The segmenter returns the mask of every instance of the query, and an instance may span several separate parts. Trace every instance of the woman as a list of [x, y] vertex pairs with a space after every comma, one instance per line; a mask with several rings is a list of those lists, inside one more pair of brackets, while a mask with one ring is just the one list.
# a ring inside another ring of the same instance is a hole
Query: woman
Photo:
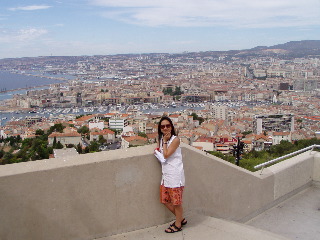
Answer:
[[184, 171], [183, 166], [182, 157], [179, 138], [176, 135], [171, 119], [165, 116], [161, 118], [158, 127], [158, 137], [159, 135], [158, 147], [155, 151], [155, 155], [161, 163], [162, 167], [162, 176], [160, 190], [160, 201], [174, 214], [176, 218], [175, 222], [168, 227], [165, 231], [167, 233], [173, 233], [181, 231], [183, 225], [187, 224], [187, 222], [183, 217], [182, 196], [185, 183]]

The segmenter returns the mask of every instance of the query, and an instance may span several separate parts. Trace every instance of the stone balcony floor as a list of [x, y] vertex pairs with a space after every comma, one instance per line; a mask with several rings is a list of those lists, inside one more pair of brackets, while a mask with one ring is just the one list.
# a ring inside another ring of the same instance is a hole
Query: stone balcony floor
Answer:
[[290, 239], [311, 240], [320, 239], [320, 183], [315, 183], [308, 188], [303, 190], [290, 198], [270, 209], [266, 211], [247, 222], [248, 225], [284, 236]]
[[209, 240], [213, 239], [234, 240], [269, 240], [292, 239], [311, 240], [320, 239], [320, 183], [314, 183], [314, 184], [286, 200], [264, 212], [244, 224], [215, 218], [211, 217], [194, 214], [187, 216], [188, 223], [181, 232], [170, 234], [164, 232], [164, 229], [167, 228], [169, 223], [135, 231], [97, 239], [101, 240], [164, 240], [168, 239], [173, 240]]

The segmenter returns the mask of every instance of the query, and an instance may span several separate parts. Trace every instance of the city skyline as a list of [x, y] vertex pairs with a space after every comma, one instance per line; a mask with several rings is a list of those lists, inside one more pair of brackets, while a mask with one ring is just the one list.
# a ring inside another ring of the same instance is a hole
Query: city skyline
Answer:
[[5, 58], [47, 56], [56, 56], [101, 55], [131, 53], [147, 53], [156, 52], [177, 53], [187, 51], [218, 51], [247, 49], [259, 46], [270, 46], [291, 41], [310, 40], [319, 40], [320, 24], [319, 1], [313, 0], [307, 0], [303, 2], [294, 0], [285, 0], [258, 2], [251, 0], [234, 0], [226, 1], [206, 0], [196, 1], [192, 0], [150, 1], [143, 0], [133, 1], [128, 0], [112, 1], [108, 0], [56, 1], [29, 1], [13, 0], [2, 3], [0, 10], [0, 59]]

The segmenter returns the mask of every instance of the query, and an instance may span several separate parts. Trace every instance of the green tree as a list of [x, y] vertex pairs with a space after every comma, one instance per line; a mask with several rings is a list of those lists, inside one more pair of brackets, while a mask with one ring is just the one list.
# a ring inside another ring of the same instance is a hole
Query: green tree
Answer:
[[176, 86], [175, 89], [175, 91], [173, 93], [174, 96], [183, 94], [183, 91], [181, 91], [181, 87], [180, 86]]
[[89, 147], [89, 151], [91, 152], [95, 152], [99, 151], [100, 144], [96, 141], [91, 141]]
[[39, 158], [39, 160], [42, 159], [49, 159], [49, 153], [47, 148], [43, 146], [39, 147], [37, 150], [37, 154]]
[[63, 147], [63, 146], [59, 140], [56, 145], [55, 149], [62, 149]]
[[200, 125], [204, 122], [204, 119], [203, 118], [198, 116], [196, 113], [192, 113], [191, 115], [193, 118], [193, 120], [198, 120]]
[[58, 132], [62, 133], [64, 128], [66, 128], [60, 123], [58, 124], [53, 125], [55, 126], [50, 127], [50, 128], [48, 132], [49, 136], [52, 132]]
[[103, 144], [107, 142], [107, 140], [101, 135], [99, 135], [98, 143], [99, 142], [101, 144]]
[[82, 151], [82, 147], [80, 143], [79, 142], [76, 149], [79, 154], [80, 154], [84, 153]]
[[56, 148], [57, 140], [55, 135], [54, 137], [53, 142], [52, 146], [53, 144], [53, 148]]
[[53, 154], [53, 147], [48, 147], [50, 146], [47, 147], [48, 151], [49, 154]]
[[224, 154], [218, 151], [209, 151], [207, 152], [215, 156], [223, 159], [229, 162], [235, 163], [233, 162], [235, 162], [235, 158], [230, 154]]
[[35, 135], [37, 135], [41, 136], [45, 134], [45, 132], [41, 129], [37, 129], [35, 133]]
[[173, 95], [173, 91], [172, 88], [164, 88], [163, 91], [164, 95]]
[[3, 157], [5, 153], [3, 149], [1, 149], [0, 152], [0, 159]]
[[29, 159], [33, 160], [31, 161], [39, 160], [35, 150], [31, 150], [29, 153]]
[[275, 158], [280, 156], [285, 155], [294, 151], [295, 151], [294, 145], [288, 141], [286, 140], [282, 140], [279, 144], [271, 146], [269, 152]]
[[147, 138], [147, 134], [143, 132], [138, 132], [138, 136], [140, 136], [146, 138]]
[[248, 135], [252, 133], [252, 131], [245, 131], [241, 133], [245, 136]]
[[88, 127], [87, 126], [83, 126], [81, 127], [76, 131], [79, 133], [83, 135], [85, 135], [89, 134], [90, 131]]
[[30, 148], [32, 145], [32, 141], [34, 141], [30, 138], [27, 138], [23, 140], [21, 146], [21, 148]]
[[90, 151], [89, 146], [86, 146], [84, 150], [85, 153], [89, 153]]
[[3, 157], [3, 160], [2, 160], [4, 164], [6, 164], [15, 163], [11, 160], [13, 160], [13, 156], [12, 152], [6, 152]]
[[105, 122], [109, 123], [109, 119], [111, 118], [106, 117], [105, 118], [101, 118], [101, 120], [103, 120]]
[[78, 119], [84, 116], [83, 114], [76, 116], [76, 119]]
[[[250, 171], [256, 171], [254, 166], [293, 152], [315, 144], [318, 145], [320, 144], [320, 139], [312, 138], [314, 139], [306, 139], [297, 141], [293, 144], [287, 141], [281, 141], [280, 144], [275, 145], [271, 146], [269, 150], [257, 151], [253, 150], [242, 155], [242, 159], [240, 161], [240, 167], [244, 168]], [[209, 152], [216, 156], [229, 162], [234, 163], [236, 159], [230, 154], [223, 154], [219, 152]]]
[[9, 141], [10, 146], [15, 146], [17, 142], [16, 138], [15, 137], [11, 137], [10, 136]]
[[9, 143], [9, 145], [13, 147], [17, 147], [19, 144], [20, 142], [21, 144], [22, 140], [20, 136], [21, 135], [16, 136], [12, 136], [8, 137], [2, 141], [5, 143]]

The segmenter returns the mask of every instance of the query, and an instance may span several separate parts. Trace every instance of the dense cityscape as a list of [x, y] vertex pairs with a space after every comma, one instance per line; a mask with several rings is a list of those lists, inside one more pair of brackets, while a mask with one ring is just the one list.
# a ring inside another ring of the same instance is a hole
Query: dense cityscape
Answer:
[[[0, 103], [1, 114], [10, 114], [0, 119], [6, 123], [1, 124], [2, 151], [15, 153], [20, 150], [11, 148], [3, 139], [18, 137], [22, 139], [35, 138], [40, 132], [49, 133], [48, 142], [50, 146], [59, 144], [60, 148], [73, 146], [77, 149], [74, 154], [144, 145], [154, 143], [157, 138], [157, 122], [164, 113], [172, 118], [182, 141], [190, 145], [205, 151], [217, 151], [225, 154], [230, 152], [240, 136], [245, 144], [246, 151], [261, 150], [286, 140], [290, 142], [318, 137], [320, 126], [320, 59], [317, 50], [303, 52], [299, 48], [288, 51], [289, 42], [285, 47], [265, 48], [257, 48], [249, 50], [221, 52], [201, 52], [174, 54], [161, 53], [70, 57], [57, 57], [53, 56], [28, 58], [4, 59], [0, 60], [0, 71], [6, 71], [17, 74], [43, 77], [43, 88], [35, 90], [29, 88], [25, 94], [16, 94]], [[58, 83], [46, 84], [46, 79], [57, 79]], [[60, 125], [64, 127], [58, 131], [54, 128]], [[39, 159], [35, 154], [32, 160]], [[94, 144], [95, 148], [88, 148]]]

